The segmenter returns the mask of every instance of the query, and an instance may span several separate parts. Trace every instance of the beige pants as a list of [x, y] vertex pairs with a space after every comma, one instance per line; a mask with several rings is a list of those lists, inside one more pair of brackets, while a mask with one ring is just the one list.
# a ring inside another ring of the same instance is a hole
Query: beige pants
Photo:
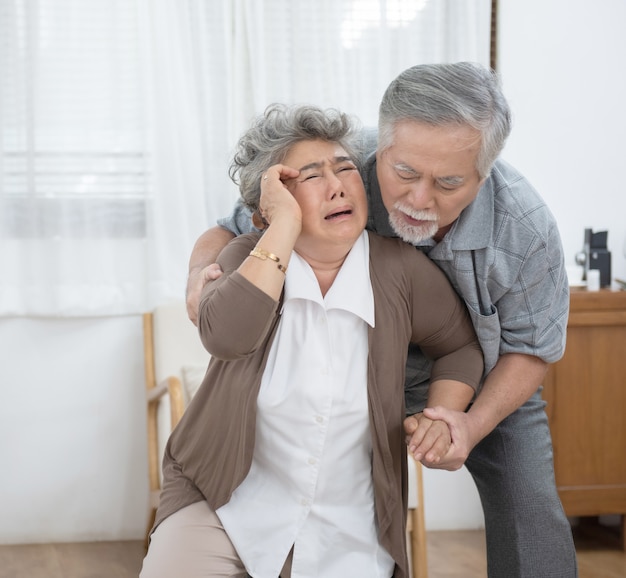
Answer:
[[[199, 578], [230, 577], [245, 578], [247, 573], [232, 543], [228, 537], [217, 515], [211, 510], [206, 502], [202, 501], [183, 508], [166, 519], [160, 524], [152, 535], [148, 552], [144, 560], [140, 578]], [[280, 578], [291, 578], [291, 553], [280, 574]]]

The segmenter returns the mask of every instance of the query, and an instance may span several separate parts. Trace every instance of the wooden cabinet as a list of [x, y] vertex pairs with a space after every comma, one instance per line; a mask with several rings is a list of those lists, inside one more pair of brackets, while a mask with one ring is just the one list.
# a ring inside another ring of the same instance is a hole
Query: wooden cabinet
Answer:
[[626, 546], [625, 526], [626, 502], [626, 291], [603, 290], [596, 292], [589, 292], [583, 289], [572, 289], [570, 303], [566, 351], [564, 357], [550, 368], [544, 384], [544, 397], [553, 440], [556, 483], [567, 516], [593, 516], [605, 514], [622, 514], [622, 543]]

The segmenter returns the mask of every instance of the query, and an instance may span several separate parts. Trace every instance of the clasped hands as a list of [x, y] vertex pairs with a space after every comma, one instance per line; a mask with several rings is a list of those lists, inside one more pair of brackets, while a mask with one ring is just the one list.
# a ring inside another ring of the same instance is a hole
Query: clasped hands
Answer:
[[404, 421], [404, 429], [409, 453], [418, 461], [429, 468], [453, 471], [459, 469], [464, 463], [472, 448], [470, 443], [469, 426], [469, 421], [467, 413], [448, 409], [440, 406], [425, 408], [423, 412], [409, 416]]

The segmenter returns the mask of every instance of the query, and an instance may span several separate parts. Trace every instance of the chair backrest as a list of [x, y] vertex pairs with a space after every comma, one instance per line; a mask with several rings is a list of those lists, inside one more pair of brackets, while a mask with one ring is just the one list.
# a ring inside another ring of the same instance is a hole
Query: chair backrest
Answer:
[[[146, 388], [148, 399], [148, 449], [151, 489], [157, 497], [161, 478], [161, 461], [166, 443], [173, 426], [179, 419], [202, 380], [211, 356], [203, 347], [197, 329], [189, 319], [184, 301], [159, 306], [152, 312], [144, 315], [144, 332]], [[170, 394], [174, 395], [174, 399], [170, 399]]]
[[201, 381], [210, 360], [210, 354], [204, 349], [196, 328], [188, 317], [185, 304], [183, 301], [159, 306], [152, 312], [143, 314], [145, 378], [147, 413], [147, 443], [150, 496], [150, 511], [145, 539], [146, 548], [159, 501], [161, 484], [161, 462], [167, 440], [174, 424], [179, 420], [190, 397], [188, 381], [193, 381], [196, 389]]

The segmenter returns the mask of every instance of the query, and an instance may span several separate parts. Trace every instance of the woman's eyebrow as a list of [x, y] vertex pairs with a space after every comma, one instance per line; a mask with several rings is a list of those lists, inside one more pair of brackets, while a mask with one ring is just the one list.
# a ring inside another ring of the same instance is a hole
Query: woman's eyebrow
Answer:
[[[298, 171], [303, 171], [313, 169], [318, 169], [322, 167], [325, 163], [325, 161], [316, 161], [301, 167]], [[337, 156], [332, 158], [332, 164], [334, 165], [349, 161], [349, 162], [353, 162], [351, 157], [347, 156]]]
[[307, 170], [314, 169], [318, 169], [322, 167], [324, 163], [320, 162], [314, 162], [303, 166], [299, 168], [300, 173], [301, 172]]

